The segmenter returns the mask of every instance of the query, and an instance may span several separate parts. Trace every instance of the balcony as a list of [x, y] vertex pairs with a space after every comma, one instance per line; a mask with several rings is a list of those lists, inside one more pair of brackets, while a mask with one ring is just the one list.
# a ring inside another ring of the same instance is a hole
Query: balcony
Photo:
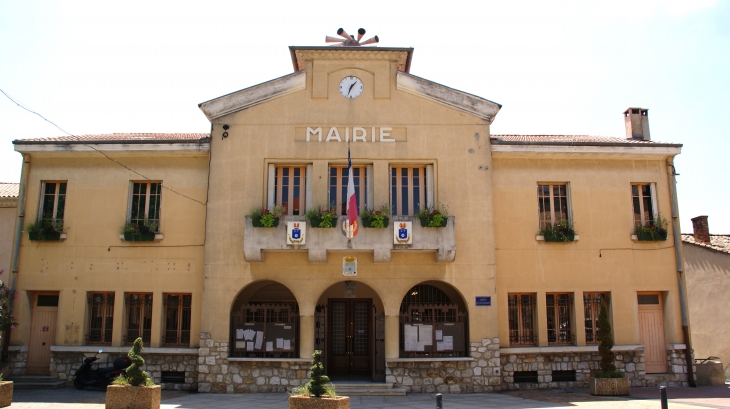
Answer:
[[[340, 227], [345, 217], [340, 217], [335, 228], [313, 228], [307, 225], [304, 245], [287, 245], [287, 221], [305, 222], [304, 216], [286, 216], [281, 219], [278, 227], [266, 228], [253, 227], [251, 217], [246, 215], [244, 230], [244, 257], [247, 262], [263, 262], [263, 251], [307, 251], [310, 263], [327, 263], [327, 251], [373, 251], [375, 263], [390, 263], [392, 251], [432, 251], [436, 253], [436, 262], [449, 263], [455, 261], [455, 216], [450, 216], [446, 226], [436, 228], [422, 227], [418, 219], [406, 216], [393, 216], [387, 228], [360, 228], [356, 236], [348, 241]], [[394, 244], [394, 226], [401, 221], [412, 221], [412, 245]]]

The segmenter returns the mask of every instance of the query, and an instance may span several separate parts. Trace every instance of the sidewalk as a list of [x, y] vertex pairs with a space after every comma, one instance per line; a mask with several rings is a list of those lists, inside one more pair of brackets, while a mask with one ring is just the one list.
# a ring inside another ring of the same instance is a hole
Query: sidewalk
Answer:
[[[658, 388], [632, 388], [632, 395], [628, 397], [597, 397], [589, 395], [586, 390], [535, 390], [485, 394], [443, 395], [443, 409], [476, 409], [491, 408], [508, 409], [547, 408], [562, 409], [573, 408], [602, 409], [607, 408], [656, 409], [660, 407]], [[161, 409], [236, 409], [241, 408], [284, 409], [288, 407], [286, 394], [203, 394], [174, 391], [163, 391]], [[19, 389], [14, 391], [12, 409], [104, 409], [105, 395], [104, 391], [90, 390], [79, 391], [72, 388], [53, 390], [37, 390]], [[720, 387], [686, 388], [668, 388], [669, 404], [670, 409], [711, 408], [730, 408], [730, 386]], [[351, 409], [375, 408], [420, 409], [436, 408], [435, 394], [409, 394], [401, 397], [351, 397]]]

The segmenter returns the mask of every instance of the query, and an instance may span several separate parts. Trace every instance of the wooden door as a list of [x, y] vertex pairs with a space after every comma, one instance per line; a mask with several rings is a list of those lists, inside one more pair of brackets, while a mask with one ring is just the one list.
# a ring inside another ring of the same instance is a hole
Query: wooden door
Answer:
[[58, 293], [53, 294], [38, 294], [34, 295], [31, 322], [30, 340], [28, 353], [27, 374], [32, 375], [50, 375], [50, 369], [51, 354], [50, 347], [55, 343], [56, 321], [58, 309]]
[[329, 299], [328, 304], [328, 311], [329, 339], [327, 343], [328, 347], [328, 375], [372, 375], [371, 363], [372, 345], [372, 299]]
[[661, 296], [657, 293], [638, 293], [639, 315], [639, 320], [641, 341], [645, 347], [645, 365], [646, 373], [667, 373], [667, 354], [664, 334], [663, 317], [663, 308], [661, 302]]

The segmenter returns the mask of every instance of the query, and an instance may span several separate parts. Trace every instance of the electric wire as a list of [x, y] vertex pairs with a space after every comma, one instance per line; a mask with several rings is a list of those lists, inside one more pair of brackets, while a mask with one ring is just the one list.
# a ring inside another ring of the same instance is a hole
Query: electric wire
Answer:
[[[66, 134], [73, 137], [79, 138], [80, 137], [65, 130], [39, 113], [25, 106], [8, 95], [4, 90], [0, 89], [0, 92], [19, 107], [38, 116]], [[109, 156], [102, 151], [86, 143], [80, 142], [79, 144], [87, 147], [99, 153], [109, 160], [145, 179], [151, 181], [157, 179], [152, 179], [119, 161]], [[205, 203], [176, 191], [173, 189], [164, 185], [160, 181], [160, 186], [165, 189], [182, 197], [198, 203], [203, 206], [206, 206], [207, 198]]]

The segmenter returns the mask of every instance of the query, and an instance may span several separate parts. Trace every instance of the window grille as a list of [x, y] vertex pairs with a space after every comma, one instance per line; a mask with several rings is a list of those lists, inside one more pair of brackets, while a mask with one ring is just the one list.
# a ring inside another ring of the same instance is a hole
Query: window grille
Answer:
[[131, 293], [126, 295], [126, 325], [125, 344], [132, 344], [136, 338], [141, 337], [145, 345], [149, 345], [151, 337], [152, 309], [152, 302], [153, 298], [151, 293]]
[[166, 294], [164, 298], [165, 302], [165, 330], [163, 343], [167, 345], [180, 345], [185, 346], [190, 345], [191, 309], [192, 296], [189, 294]]
[[[458, 305], [452, 302], [448, 296], [441, 290], [430, 285], [421, 284], [411, 288], [403, 299], [400, 309], [400, 357], [432, 357], [467, 356], [467, 314], [459, 309]], [[432, 345], [428, 346], [422, 351], [406, 350], [406, 341], [404, 332], [405, 325], [419, 325], [430, 326]], [[437, 343], [443, 340], [444, 335], [451, 336], [453, 340], [453, 349], [439, 351]]]
[[546, 297], [547, 309], [546, 307], [548, 338], [548, 343], [553, 344], [563, 344], [572, 345], [574, 341], [572, 326], [573, 299], [572, 294], [562, 293], [558, 294], [547, 294]]
[[[348, 175], [348, 166], [330, 166], [329, 199], [329, 206], [337, 209], [337, 215], [346, 215]], [[356, 200], [358, 204], [358, 213], [372, 205], [367, 202], [367, 187], [366, 166], [353, 166], [353, 181], [355, 192]]]
[[421, 166], [403, 167], [393, 166], [391, 169], [391, 196], [390, 200], [392, 215], [415, 215], [422, 208], [427, 207], [428, 186], [429, 182], [426, 177], [426, 166]]
[[114, 303], [115, 293], [91, 293], [89, 296], [89, 331], [87, 337], [88, 344], [111, 345], [113, 325]]
[[568, 189], [567, 184], [538, 184], [538, 198], [540, 229], [543, 229], [554, 226], [557, 222], [564, 220], [570, 220], [569, 210]]
[[608, 306], [610, 301], [608, 293], [603, 292], [583, 293], [585, 322], [585, 333], [586, 343], [591, 344], [595, 344], [599, 343], [597, 335], [599, 327], [599, 323], [598, 319], [600, 311], [601, 303], [604, 300]]
[[536, 345], [534, 313], [535, 315], [535, 294], [508, 294], [509, 335], [510, 345]]
[[276, 166], [275, 171], [275, 190], [274, 203], [285, 208], [284, 215], [305, 215], [306, 199], [305, 195], [306, 191], [306, 166]]
[[[297, 303], [251, 303], [239, 305], [232, 313], [231, 318], [230, 357], [286, 358], [299, 358], [298, 342], [299, 334], [299, 312]], [[236, 342], [236, 328], [246, 323], [253, 324], [252, 328], [263, 333], [264, 345], [268, 342], [276, 343], [276, 337], [268, 333], [278, 324], [282, 324], [286, 327], [291, 326], [293, 337], [291, 351], [267, 351], [265, 347], [258, 351], [239, 350], [235, 348]]]
[[561, 370], [557, 371], [553, 370], [552, 373], [552, 382], [576, 382], [576, 370]]
[[161, 199], [161, 182], [133, 182], [132, 189], [129, 218], [130, 223], [138, 225], [143, 225], [146, 220], [155, 224], [157, 228], [156, 232], [159, 231]]
[[513, 377], [514, 383], [538, 383], [538, 371], [515, 371]]

